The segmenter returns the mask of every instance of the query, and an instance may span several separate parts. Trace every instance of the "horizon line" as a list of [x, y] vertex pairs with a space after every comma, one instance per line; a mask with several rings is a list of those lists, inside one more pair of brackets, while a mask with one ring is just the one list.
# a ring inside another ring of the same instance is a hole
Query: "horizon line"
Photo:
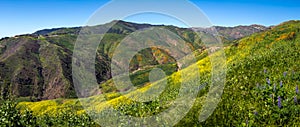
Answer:
[[[112, 21], [105, 23], [94, 25], [93, 25], [89, 27], [103, 25], [116, 21], [126, 22], [129, 23], [140, 24], [140, 25], [144, 24], [156, 26], [172, 26], [180, 28], [204, 28], [202, 27], [185, 27], [173, 24], [156, 23], [142, 22], [137, 22], [122, 20], [112, 20]], [[13, 37], [18, 36], [24, 35], [33, 34], [36, 32], [44, 30], [58, 29], [71, 28], [77, 28], [89, 26], [90, 25], [76, 25], [72, 26], [64, 26], [50, 27], [41, 28], [32, 32], [22, 33], [10, 36], [3, 36], [2, 38], [0, 34], [0, 39]], [[284, 21], [278, 24], [267, 25], [256, 23], [250, 24], [246, 24], [228, 25], [216, 24], [212, 24], [212, 27], [228, 27], [230, 28], [242, 26], [247, 26], [258, 25], [268, 27], [277, 26], [275, 25], [280, 25], [282, 23], [290, 21], [300, 21], [299, 19], [290, 20]]]

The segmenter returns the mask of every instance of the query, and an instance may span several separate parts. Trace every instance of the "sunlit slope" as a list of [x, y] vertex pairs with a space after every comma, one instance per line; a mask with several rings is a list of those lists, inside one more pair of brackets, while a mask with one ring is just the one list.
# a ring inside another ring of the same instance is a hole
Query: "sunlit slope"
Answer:
[[[42, 30], [32, 34], [21, 35], [13, 37], [0, 39], [0, 92], [3, 98], [15, 97], [22, 101], [36, 101], [60, 98], [75, 98], [76, 94], [74, 88], [72, 78], [72, 56], [75, 43], [79, 33], [82, 27], [76, 27], [74, 28], [62, 28]], [[87, 27], [93, 30], [90, 36], [91, 41], [98, 41], [99, 36], [103, 36], [105, 31], [109, 25], [107, 24], [115, 23], [104, 36], [99, 45], [97, 50], [95, 68], [96, 77], [99, 84], [105, 82], [111, 78], [110, 61], [115, 49], [122, 40], [128, 35], [138, 30], [153, 27], [169, 29], [185, 40], [193, 51], [200, 51], [203, 46], [199, 40], [192, 32], [192, 30], [185, 28], [180, 28], [173, 26], [143, 24], [139, 24], [121, 21], [114, 21], [110, 23], [101, 25]], [[153, 67], [166, 65], [166, 68], [172, 68], [169, 70], [176, 70], [177, 66], [172, 66], [174, 59], [166, 52], [160, 49], [150, 48], [137, 53], [132, 60], [130, 64], [130, 71], [135, 72], [142, 70], [146, 70]], [[136, 82], [138, 85], [141, 81]]]
[[[1, 95], [5, 98], [15, 97], [20, 101], [36, 101], [60, 98], [76, 98], [75, 90], [73, 86], [71, 61], [75, 42], [82, 28], [86, 28], [91, 29], [90, 38], [98, 41], [98, 37], [104, 34], [105, 31], [110, 25], [116, 23], [113, 27], [108, 30], [98, 47], [96, 59], [96, 77], [99, 84], [105, 82], [111, 78], [110, 61], [115, 49], [120, 42], [127, 36], [138, 30], [145, 29], [152, 27], [161, 28], [169, 30], [181, 37], [185, 41], [187, 42], [191, 50], [201, 52], [204, 50], [204, 46], [196, 35], [190, 28], [180, 28], [175, 26], [140, 24], [116, 20], [102, 25], [67, 28], [57, 28], [40, 30], [32, 34], [20, 35], [13, 37], [8, 37], [0, 39], [0, 83], [4, 85], [0, 86]], [[143, 73], [154, 67], [166, 65], [167, 66], [162, 68], [168, 68], [176, 62], [168, 53], [163, 50], [155, 48], [150, 48], [142, 51], [135, 55], [130, 64], [130, 71], [139, 73]], [[256, 32], [264, 31], [269, 28], [262, 26], [253, 25], [249, 26], [225, 27], [216, 27], [226, 46], [227, 45], [231, 44], [233, 40], [247, 36]], [[145, 80], [143, 77], [141, 81], [134, 81], [135, 85], [142, 85]], [[192, 28], [201, 31], [206, 31], [211, 28]], [[175, 70], [178, 68], [173, 66], [171, 70]], [[136, 76], [131, 76], [137, 80]], [[136, 72], [140, 70], [143, 72]], [[114, 88], [110, 91], [113, 92]]]
[[[240, 40], [234, 45], [226, 49], [228, 66], [227, 77], [227, 81], [222, 98], [222, 101], [214, 113], [203, 125], [218, 125], [222, 126], [241, 125], [249, 125], [264, 126], [269, 125], [273, 126], [282, 125], [290, 125], [299, 126], [300, 120], [299, 112], [300, 106], [293, 101], [299, 99], [299, 97], [295, 91], [297, 85], [299, 85], [300, 59], [300, 21], [289, 21], [274, 27], [266, 32], [254, 34]], [[283, 107], [279, 108], [278, 105], [279, 102], [278, 98], [282, 98], [280, 101]], [[270, 84], [266, 81], [270, 79]]]
[[[197, 98], [192, 108], [184, 118], [178, 124], [178, 126], [212, 126], [253, 125], [262, 126], [289, 125], [294, 126], [299, 125], [300, 121], [299, 110], [300, 112], [300, 105], [294, 102], [296, 98], [299, 102], [299, 96], [295, 91], [296, 85], [299, 85], [300, 76], [300, 21], [290, 21], [279, 25], [265, 32], [255, 34], [237, 41], [237, 43], [225, 48], [227, 60], [227, 66], [226, 85], [222, 96], [222, 100], [214, 112], [205, 122], [199, 123], [198, 118], [209, 87], [211, 66], [209, 56], [205, 57], [189, 67], [183, 70], [189, 72], [189, 77], [188, 81], [195, 82], [200, 86], [209, 83], [206, 87], [198, 93]], [[108, 93], [98, 96], [82, 99], [85, 105], [88, 110], [92, 109], [100, 112], [109, 107], [112, 106], [126, 114], [136, 116], [148, 116], [162, 112], [169, 107], [169, 106], [176, 97], [180, 88], [180, 71], [173, 74], [167, 78], [168, 84], [163, 92], [154, 100], [147, 103], [141, 103], [130, 100], [125, 96], [132, 96], [153, 91], [160, 88], [159, 82], [150, 84], [124, 96], [121, 96], [117, 93]], [[68, 110], [79, 113], [83, 113], [78, 100], [50, 100], [52, 101], [30, 102], [23, 102], [19, 104], [20, 107], [32, 109], [34, 113], [39, 115], [46, 114], [54, 114], [60, 111], [56, 109]], [[278, 106], [278, 96], [283, 100], [280, 100], [281, 107]], [[197, 73], [200, 74], [200, 79], [195, 79]], [[198, 66], [200, 69], [193, 69]], [[270, 80], [269, 85], [266, 79]], [[49, 105], [46, 109], [45, 105]]]
[[[189, 67], [184, 69], [169, 76], [165, 79], [161, 79], [164, 80], [168, 80], [168, 87], [173, 87], [177, 89], [178, 89], [180, 85], [181, 73], [189, 74], [190, 75], [186, 76], [190, 78], [186, 80], [194, 80], [195, 75], [198, 75], [195, 73], [199, 73], [202, 74], [201, 79], [205, 79], [209, 76], [203, 75], [206, 74], [210, 71], [210, 64], [209, 57], [207, 57], [195, 63]], [[134, 96], [138, 95], [142, 93], [143, 94], [156, 91], [160, 88], [161, 88], [159, 85], [161, 81], [157, 81], [157, 82], [151, 84], [151, 83], [146, 84], [145, 86], [134, 91], [126, 95], [122, 96], [120, 96], [120, 94], [116, 92], [112, 92], [104, 93], [103, 95], [95, 96], [88, 98], [81, 99], [83, 102], [87, 101], [91, 102], [90, 105], [96, 105], [93, 103], [100, 103], [103, 101], [108, 100], [108, 101], [104, 103], [111, 104], [118, 104], [114, 102], [122, 101], [125, 96]], [[79, 104], [77, 99], [57, 99], [55, 100], [44, 101], [38, 102], [21, 102], [20, 105], [26, 105], [30, 107], [32, 107], [28, 105], [35, 105], [30, 109], [33, 109], [33, 111], [37, 111], [36, 113], [38, 114], [42, 114], [47, 112], [48, 111], [42, 112], [38, 112], [43, 109], [44, 105], [48, 105], [54, 106], [53, 109], [60, 108], [67, 106], [67, 105], [72, 106], [76, 106], [76, 102], [77, 103]], [[113, 85], [112, 81], [108, 81], [109, 84]], [[48, 113], [54, 113], [50, 109]], [[198, 71], [193, 69], [195, 69], [196, 68], [200, 70]], [[166, 92], [164, 92], [164, 94], [169, 94]], [[205, 81], [203, 80], [203, 85]], [[199, 84], [201, 84], [200, 81]], [[40, 105], [42, 106], [37, 106]]]

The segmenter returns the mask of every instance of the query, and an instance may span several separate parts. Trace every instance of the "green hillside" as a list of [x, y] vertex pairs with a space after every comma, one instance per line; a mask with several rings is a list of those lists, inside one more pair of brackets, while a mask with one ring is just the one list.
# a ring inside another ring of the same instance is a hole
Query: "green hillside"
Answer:
[[[142, 24], [138, 24], [117, 20], [103, 25], [80, 27], [47, 29], [38, 31], [32, 34], [20, 35], [9, 38], [2, 38], [0, 41], [0, 92], [3, 98], [15, 97], [23, 99], [20, 100], [35, 101], [62, 98], [76, 98], [76, 96], [73, 84], [71, 63], [72, 59], [72, 54], [77, 37], [82, 28], [87, 28], [91, 30], [90, 37], [92, 39], [97, 39], [97, 37], [103, 35], [105, 30], [109, 25], [114, 24], [105, 35], [98, 47], [96, 59], [96, 72], [97, 82], [100, 84], [106, 82], [111, 78], [110, 61], [117, 45], [128, 35], [138, 30], [153, 27], [160, 28], [164, 28], [175, 33], [190, 45], [191, 50], [200, 53], [204, 50], [204, 46], [199, 38], [191, 29], [185, 28], [180, 28], [173, 26]], [[168, 75], [173, 73], [178, 67], [174, 66], [175, 60], [166, 52], [158, 48], [148, 48], [135, 55], [130, 64], [130, 71], [137, 74], [132, 74], [132, 79], [139, 80], [133, 82], [137, 85], [142, 85], [147, 82], [147, 79], [141, 79], [133, 78], [142, 73], [145, 75], [153, 68], [158, 66], [164, 70], [168, 70]], [[257, 29], [252, 26], [245, 26], [241, 28], [237, 27], [230, 28], [222, 27], [218, 27], [218, 29], [225, 29], [220, 33], [227, 45], [230, 44], [232, 39], [235, 38], [234, 34], [227, 34], [239, 32], [244, 34], [238, 36], [240, 37], [247, 36], [255, 32], [263, 31], [261, 29]], [[199, 60], [203, 56], [197, 56]]]
[[[169, 83], [158, 97], [151, 101], [143, 103], [134, 101], [127, 98], [132, 96], [149, 95], [154, 91], [160, 90], [160, 81], [151, 84], [140, 85], [148, 81], [140, 82], [147, 74], [151, 68], [146, 68], [141, 71], [132, 73], [132, 81], [141, 86], [138, 90], [132, 92], [125, 95], [120, 95], [113, 86], [112, 80], [102, 80], [101, 86], [105, 91], [105, 93], [87, 98], [77, 99], [59, 99], [36, 102], [21, 102], [16, 106], [29, 116], [36, 119], [37, 124], [44, 126], [48, 125], [57, 126], [83, 126], [83, 124], [89, 126], [98, 126], [86, 115], [86, 111], [96, 113], [100, 113], [111, 106], [125, 114], [140, 117], [149, 116], [163, 112], [171, 106], [173, 101], [178, 97], [180, 86], [180, 76], [181, 72], [188, 72], [189, 76], [186, 82], [191, 83], [203, 84], [206, 87], [198, 93], [194, 104], [187, 114], [176, 126], [299, 126], [300, 122], [300, 117], [299, 92], [298, 87], [300, 79], [300, 54], [299, 50], [300, 42], [300, 21], [288, 21], [263, 32], [255, 33], [238, 40], [231, 42], [229, 46], [225, 47], [225, 51], [227, 59], [226, 69], [226, 83], [222, 98], [216, 109], [210, 117], [205, 122], [199, 122], [198, 118], [200, 114], [202, 106], [210, 86], [210, 75], [211, 69], [210, 58], [206, 51], [196, 52], [198, 60], [196, 63], [178, 72], [174, 73], [170, 72], [168, 77], [165, 80]], [[158, 65], [162, 68], [173, 68], [176, 72], [176, 67], [172, 66], [172, 60], [163, 65]], [[197, 72], [196, 67], [199, 67], [200, 80], [196, 78]], [[27, 56], [33, 59], [35, 54]], [[86, 110], [82, 110], [81, 101]], [[28, 117], [20, 117], [22, 121]], [[109, 121], [104, 122], [117, 122], [112, 119]], [[118, 122], [126, 124], [127, 121]], [[179, 34], [182, 38], [185, 34]], [[211, 55], [219, 55], [217, 52]], [[107, 52], [101, 52], [103, 53], [109, 55]], [[114, 37], [110, 37], [106, 39], [111, 39]], [[142, 61], [140, 64], [144, 65]], [[146, 55], [148, 51], [145, 51]]]
[[[299, 62], [300, 53], [299, 47], [300, 21], [290, 21], [281, 24], [271, 29], [261, 33], [256, 33], [237, 41], [232, 45], [225, 48], [227, 59], [227, 66], [226, 85], [222, 97], [222, 99], [214, 113], [205, 121], [200, 123], [198, 119], [199, 114], [208, 89], [204, 89], [199, 92], [196, 100], [192, 108], [188, 113], [176, 126], [287, 126], [299, 126], [300, 120], [299, 114], [300, 110], [299, 100], [300, 96], [298, 89], [298, 85], [300, 85], [300, 71]], [[161, 95], [156, 99], [147, 103], [142, 103], [129, 100], [126, 97], [135, 95], [151, 93], [151, 90], [158, 90], [160, 87], [156, 83], [147, 85], [127, 95], [121, 96], [116, 92], [108, 92], [102, 95], [82, 99], [88, 111], [100, 112], [110, 106], [110, 105], [128, 115], [137, 116], [146, 116], [159, 113], [167, 109], [171, 103], [177, 96], [180, 85], [178, 80], [181, 72], [176, 72], [166, 79], [169, 83]], [[93, 124], [86, 116], [80, 104], [80, 101], [75, 99], [57, 99], [38, 102], [22, 102], [17, 105], [23, 109], [27, 108], [32, 111], [34, 116], [37, 115], [42, 124], [44, 118], [55, 120], [62, 125], [68, 124], [63, 119], [76, 118], [78, 121], [85, 120], [86, 124]], [[203, 51], [202, 55], [207, 56], [193, 65], [181, 71], [185, 71], [190, 72], [190, 82], [197, 82], [200, 84], [210, 83], [210, 79], [208, 76], [211, 67], [208, 56]], [[201, 79], [195, 79], [196, 73], [194, 69], [197, 65], [200, 69]], [[66, 116], [66, 118], [60, 117], [54, 118], [58, 116]], [[65, 112], [70, 111], [69, 113], [61, 114]]]
[[[34, 101], [61, 98], [76, 98], [76, 96], [73, 84], [71, 63], [72, 59], [74, 44], [75, 43], [81, 27], [77, 27], [73, 28], [64, 28], [41, 30], [33, 34], [16, 36], [9, 38], [4, 38], [0, 40], [0, 92], [3, 98], [15, 97], [19, 98], [23, 98], [22, 100]], [[96, 59], [96, 72], [97, 82], [100, 84], [107, 81], [111, 78], [110, 64], [112, 55], [117, 45], [129, 34], [137, 30], [152, 27], [159, 27], [169, 29], [189, 43], [192, 50], [197, 51], [201, 51], [202, 45], [200, 39], [197, 39], [195, 34], [189, 29], [170, 26], [143, 24], [138, 24], [121, 21], [113, 21], [112, 23], [116, 23], [103, 38], [99, 46], [98, 47]], [[167, 52], [160, 49], [154, 48], [150, 48], [142, 51], [133, 58], [130, 64], [130, 71], [133, 72], [132, 76], [133, 78], [142, 73], [146, 75], [150, 69], [157, 66], [168, 69], [169, 72], [166, 74], [171, 74], [177, 70], [177, 66], [172, 66], [175, 61]], [[90, 38], [93, 39], [103, 35], [104, 31], [102, 31], [111, 23], [91, 27], [86, 26], [95, 33], [91, 33]], [[147, 80], [136, 81], [136, 85], [143, 85]]]

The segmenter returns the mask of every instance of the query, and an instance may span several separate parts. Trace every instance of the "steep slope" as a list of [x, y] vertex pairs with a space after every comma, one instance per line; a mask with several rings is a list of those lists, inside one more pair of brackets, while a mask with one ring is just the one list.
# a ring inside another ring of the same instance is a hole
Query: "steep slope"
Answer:
[[[62, 28], [41, 30], [33, 34], [16, 36], [11, 38], [5, 38], [0, 40], [0, 68], [1, 72], [0, 83], [0, 90], [3, 98], [6, 98], [10, 96], [21, 97], [26, 97], [32, 101], [44, 99], [67, 98], [71, 98], [76, 97], [75, 92], [73, 87], [71, 62], [72, 58], [72, 52], [79, 32], [82, 27], [76, 27], [74, 28]], [[183, 28], [178, 28], [174, 26], [153, 25], [147, 24], [137, 24], [117, 20], [107, 24], [95, 26], [85, 26], [91, 29], [95, 33], [91, 33], [91, 38], [103, 35], [103, 29], [108, 27], [109, 24], [116, 23], [105, 35], [98, 47], [96, 59], [96, 76], [99, 84], [111, 79], [110, 64], [111, 58], [115, 48], [121, 41], [127, 35], [137, 30], [152, 27], [159, 27], [168, 29], [181, 37], [189, 43], [192, 49], [201, 51], [202, 47], [201, 41], [197, 37], [191, 30]], [[150, 73], [144, 70], [160, 65], [163, 69], [163, 64], [172, 71], [176, 71], [177, 66], [170, 66], [175, 60], [170, 56], [171, 55], [160, 49], [150, 48], [142, 51], [133, 58], [130, 64], [130, 71], [137, 73]], [[141, 85], [147, 81], [137, 81], [136, 85]]]
[[[42, 71], [42, 67], [39, 60], [39, 56], [38, 51], [40, 46], [37, 42], [37, 40], [31, 37], [19, 37], [15, 38], [12, 38], [5, 40], [1, 43], [2, 47], [2, 53], [0, 61], [1, 61], [1, 67], [0, 76], [3, 84], [1, 84], [2, 91], [10, 91], [15, 95], [26, 96], [41, 96], [39, 92], [42, 89], [43, 79], [41, 76]], [[9, 93], [3, 92], [1, 94], [5, 97]]]
[[[257, 33], [237, 41], [237, 43], [226, 48], [227, 62], [227, 73], [226, 80], [227, 80], [222, 99], [214, 113], [205, 121], [200, 123], [198, 117], [208, 89], [205, 89], [199, 92], [198, 97], [192, 108], [189, 112], [176, 126], [235, 126], [239, 125], [246, 126], [299, 126], [300, 121], [299, 116], [300, 109], [299, 100], [300, 96], [296, 86], [299, 85], [300, 77], [300, 58], [299, 48], [300, 44], [300, 21], [289, 21], [276, 26], [271, 29], [261, 33]], [[155, 114], [164, 111], [176, 97], [180, 86], [178, 82], [180, 74], [176, 72], [167, 78], [170, 83], [165, 91], [160, 95], [158, 99], [145, 103], [134, 102], [125, 97], [115, 93], [108, 93], [104, 95], [96, 96], [84, 99], [82, 100], [96, 112], [101, 111], [110, 105], [126, 114], [136, 116], [146, 116]], [[47, 113], [54, 115], [61, 110], [71, 110], [65, 107], [75, 106], [73, 112], [83, 113], [84, 112], [80, 107], [77, 100], [65, 100], [64, 102], [57, 100], [52, 101], [45, 101], [33, 103], [29, 102], [20, 103], [19, 106], [24, 108], [27, 107], [34, 111], [37, 115]], [[189, 80], [197, 82], [200, 84], [210, 81], [209, 75], [211, 66], [209, 61], [209, 57], [205, 57], [192, 66], [187, 68], [183, 71], [191, 72]], [[128, 94], [148, 93], [152, 87], [156, 89], [155, 84], [147, 86]], [[202, 79], [194, 79], [197, 71], [190, 69], [194, 66], [199, 66]], [[50, 107], [45, 110], [45, 105]]]
[[[0, 62], [1, 75], [0, 79], [1, 87], [1, 94], [6, 98], [10, 95], [18, 97], [26, 97], [32, 100], [51, 99], [63, 97], [66, 98], [71, 98], [76, 97], [72, 82], [71, 65], [72, 51], [78, 35], [82, 27], [76, 27], [72, 28], [60, 28], [40, 30], [32, 34], [17, 36], [10, 38], [4, 38], [0, 40]], [[173, 26], [142, 24], [138, 24], [116, 20], [114, 21], [103, 25], [93, 26], [85, 26], [92, 30], [91, 36], [92, 35], [98, 36], [103, 34], [103, 30], [113, 23], [116, 23], [105, 35], [98, 48], [96, 60], [96, 75], [98, 83], [100, 84], [105, 82], [111, 78], [110, 64], [111, 58], [115, 48], [120, 42], [125, 37], [135, 31], [142, 29], [153, 27], [158, 27], [167, 29], [173, 32], [189, 43], [192, 50], [198, 52], [202, 52], [204, 47], [199, 38], [191, 29], [184, 28], [180, 28]], [[177, 69], [177, 66], [172, 66], [175, 61], [167, 52], [160, 49], [154, 48], [150, 48], [142, 51], [133, 58], [130, 64], [130, 71], [136, 73], [132, 75], [132, 79], [136, 79], [140, 73], [147, 75], [153, 67], [158, 66], [164, 70], [170, 70], [168, 74], [174, 73]], [[265, 27], [256, 25], [250, 26], [241, 26], [229, 28], [225, 27], [215, 27], [219, 30], [220, 34], [229, 45], [233, 42], [231, 40], [250, 35], [251, 33], [262, 31], [266, 29]], [[136, 85], [142, 85], [148, 81], [147, 78], [142, 78], [142, 80], [133, 82]], [[204, 56], [199, 56], [200, 58]]]
[[227, 82], [225, 87], [222, 101], [218, 106], [213, 115], [206, 121], [202, 124], [208, 126], [215, 125], [224, 126], [239, 125], [250, 126], [299, 126], [300, 119], [299, 114], [300, 107], [299, 103], [295, 103], [300, 98], [299, 94], [295, 92], [296, 86], [299, 85], [299, 75], [300, 69], [298, 65], [300, 64], [299, 58], [300, 32], [300, 21], [288, 21], [272, 28], [273, 29], [260, 33], [256, 33], [240, 40], [234, 45], [227, 49], [228, 68], [227, 77]]
[[70, 77], [65, 77], [64, 70], [65, 72], [66, 68], [64, 64], [69, 64], [71, 61], [71, 59], [64, 58], [66, 53], [61, 47], [50, 43], [43, 39], [33, 36], [19, 36], [12, 38], [6, 39], [2, 41], [1, 45], [3, 45], [1, 57], [1, 75], [0, 80], [2, 81], [1, 88], [2, 97], [6, 98], [11, 95], [19, 97], [28, 97], [32, 100], [49, 99], [53, 99], [59, 97], [68, 97], [73, 95], [68, 95], [64, 94], [71, 88]]

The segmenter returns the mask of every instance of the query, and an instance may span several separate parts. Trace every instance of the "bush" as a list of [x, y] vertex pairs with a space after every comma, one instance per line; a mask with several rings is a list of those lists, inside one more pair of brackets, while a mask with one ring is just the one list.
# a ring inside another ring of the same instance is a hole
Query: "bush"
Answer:
[[21, 111], [16, 108], [17, 104], [16, 102], [10, 100], [6, 100], [2, 102], [0, 109], [0, 126], [6, 126], [10, 127], [19, 126], [35, 126], [37, 125], [36, 121], [36, 117], [34, 116], [33, 116], [32, 112], [28, 110], [23, 110], [25, 111], [21, 113]]

